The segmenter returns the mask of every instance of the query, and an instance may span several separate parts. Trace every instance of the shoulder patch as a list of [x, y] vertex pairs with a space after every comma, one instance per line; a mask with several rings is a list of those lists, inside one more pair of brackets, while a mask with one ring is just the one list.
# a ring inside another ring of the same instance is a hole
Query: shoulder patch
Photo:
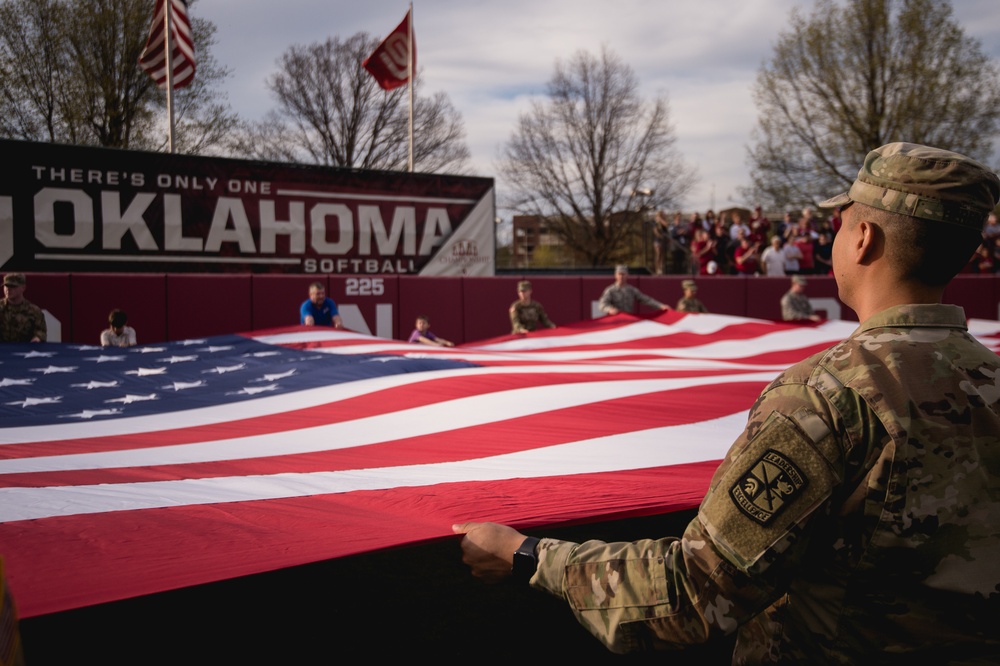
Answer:
[[745, 572], [772, 550], [784, 548], [790, 531], [803, 522], [830, 497], [839, 480], [838, 467], [824, 453], [834, 454], [838, 446], [833, 434], [812, 411], [796, 410], [790, 416], [773, 410], [742, 448], [732, 451], [726, 465], [720, 468], [699, 509], [699, 519], [724, 558]]
[[762, 525], [768, 525], [782, 510], [805, 490], [808, 484], [808, 479], [787, 455], [782, 454], [772, 449], [768, 449], [757, 460], [730, 488], [729, 493], [738, 508], [751, 519]]

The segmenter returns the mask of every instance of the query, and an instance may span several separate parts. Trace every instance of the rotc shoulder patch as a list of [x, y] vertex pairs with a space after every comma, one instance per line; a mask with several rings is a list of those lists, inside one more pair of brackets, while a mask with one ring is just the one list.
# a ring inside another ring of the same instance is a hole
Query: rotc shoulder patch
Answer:
[[839, 478], [837, 460], [838, 442], [825, 422], [812, 410], [796, 409], [789, 415], [773, 410], [751, 439], [737, 443], [717, 473], [699, 511], [699, 518], [722, 555], [741, 570], [747, 571], [771, 550], [786, 545], [785, 536], [797, 525], [801, 524], [830, 497]]
[[768, 449], [757, 460], [730, 488], [729, 493], [736, 506], [746, 515], [761, 525], [768, 525], [784, 508], [804, 491], [808, 485], [808, 479], [788, 457], [772, 449]]

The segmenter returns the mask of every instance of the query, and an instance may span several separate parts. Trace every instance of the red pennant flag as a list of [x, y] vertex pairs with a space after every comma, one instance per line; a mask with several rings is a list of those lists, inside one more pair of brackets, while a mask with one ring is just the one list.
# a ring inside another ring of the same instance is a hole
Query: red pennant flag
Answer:
[[391, 34], [385, 38], [371, 55], [363, 62], [363, 66], [368, 70], [384, 90], [392, 90], [409, 82], [411, 69], [407, 64], [412, 51], [413, 68], [415, 68], [416, 54], [415, 38], [411, 46], [411, 14], [409, 10], [404, 19]]
[[[187, 13], [187, 3], [183, 0], [171, 0], [171, 51], [172, 81], [174, 89], [186, 87], [193, 80], [195, 72], [195, 55], [190, 23]], [[167, 70], [164, 44], [166, 32], [164, 22], [164, 14], [166, 7], [166, 0], [157, 0], [147, 42], [139, 60], [140, 66], [155, 80], [158, 87], [167, 88]]]

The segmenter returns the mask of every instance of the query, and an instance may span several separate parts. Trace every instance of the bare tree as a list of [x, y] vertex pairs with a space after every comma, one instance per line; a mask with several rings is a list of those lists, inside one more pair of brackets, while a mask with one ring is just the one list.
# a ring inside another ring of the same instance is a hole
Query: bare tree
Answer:
[[811, 205], [831, 192], [848, 187], [857, 174], [857, 166], [871, 149], [892, 141], [910, 141], [958, 151], [986, 161], [1000, 121], [1000, 78], [996, 64], [985, 55], [977, 42], [968, 38], [954, 20], [950, 4], [944, 0], [820, 0], [808, 18], [793, 10], [789, 30], [779, 36], [772, 58], [761, 69], [754, 89], [759, 121], [749, 153], [752, 185], [745, 194], [777, 206]]
[[64, 2], [57, 0], [14, 0], [0, 4], [0, 132], [6, 137], [31, 140], [75, 142], [76, 125], [63, 120], [73, 112], [66, 78], [70, 69], [67, 59], [68, 53], [64, 46], [62, 17], [65, 12]]
[[[162, 149], [166, 148], [165, 94], [137, 64], [152, 20], [153, 3], [146, 0], [4, 0], [0, 6], [0, 134], [14, 138], [127, 148]], [[192, 29], [198, 61], [198, 73], [192, 85], [175, 93], [177, 144], [181, 152], [201, 152], [223, 144], [238, 118], [215, 91], [228, 72], [217, 64], [211, 54], [215, 28], [210, 22], [192, 17]]]
[[93, 0], [89, 2], [72, 3], [68, 8], [69, 20], [66, 32], [70, 49], [70, 60], [74, 65], [72, 74], [79, 79], [71, 79], [81, 90], [80, 104], [93, 139], [98, 145], [125, 148], [134, 147], [137, 138], [150, 132], [154, 121], [154, 108], [146, 102], [154, 96], [155, 82], [136, 64], [144, 47], [151, 17], [149, 4], [124, 0]]
[[[324, 42], [290, 47], [279, 60], [279, 70], [267, 82], [278, 103], [278, 109], [249, 129], [242, 151], [251, 157], [290, 159], [333, 166], [394, 170], [406, 169], [408, 159], [408, 90], [404, 87], [387, 92], [382, 90], [361, 64], [380, 42], [366, 33], [358, 33], [344, 40], [334, 36]], [[469, 157], [461, 116], [443, 92], [428, 98], [419, 96], [420, 78], [418, 70], [414, 92], [414, 166], [423, 171], [466, 170]]]
[[628, 241], [640, 233], [641, 217], [630, 212], [639, 204], [635, 194], [642, 192], [643, 203], [655, 207], [677, 205], [696, 178], [679, 154], [665, 99], [644, 100], [639, 94], [639, 84], [632, 69], [604, 47], [599, 56], [581, 50], [565, 63], [558, 60], [548, 87], [548, 100], [534, 102], [530, 111], [521, 115], [514, 133], [502, 151], [496, 168], [511, 191], [504, 205], [521, 214], [546, 217], [550, 231], [558, 235], [566, 245], [594, 266], [606, 265], [620, 259]]

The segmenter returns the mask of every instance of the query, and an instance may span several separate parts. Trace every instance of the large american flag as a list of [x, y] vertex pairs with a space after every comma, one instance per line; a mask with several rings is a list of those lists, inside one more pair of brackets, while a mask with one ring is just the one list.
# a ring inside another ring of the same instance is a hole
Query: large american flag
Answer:
[[[411, 543], [448, 538], [452, 522], [494, 520], [523, 527], [655, 514], [697, 506], [718, 461], [744, 426], [746, 412], [761, 389], [785, 367], [847, 336], [857, 324], [838, 321], [802, 326], [715, 315], [684, 315], [671, 312], [649, 319], [618, 315], [520, 337], [511, 336], [453, 348], [417, 346], [344, 331], [301, 327], [119, 349], [57, 344], [5, 345], [0, 358], [0, 552], [22, 616], [26, 617]], [[972, 322], [974, 333], [994, 350], [1000, 349], [999, 322]]]
[[[171, 11], [171, 27], [170, 40], [172, 69], [171, 73], [173, 88], [183, 88], [192, 82], [195, 74], [196, 63], [193, 39], [185, 0], [169, 0]], [[167, 0], [156, 0], [153, 17], [146, 45], [139, 59], [139, 64], [154, 80], [159, 88], [167, 88], [167, 75], [165, 35], [167, 34], [165, 23], [165, 13], [167, 6]]]

